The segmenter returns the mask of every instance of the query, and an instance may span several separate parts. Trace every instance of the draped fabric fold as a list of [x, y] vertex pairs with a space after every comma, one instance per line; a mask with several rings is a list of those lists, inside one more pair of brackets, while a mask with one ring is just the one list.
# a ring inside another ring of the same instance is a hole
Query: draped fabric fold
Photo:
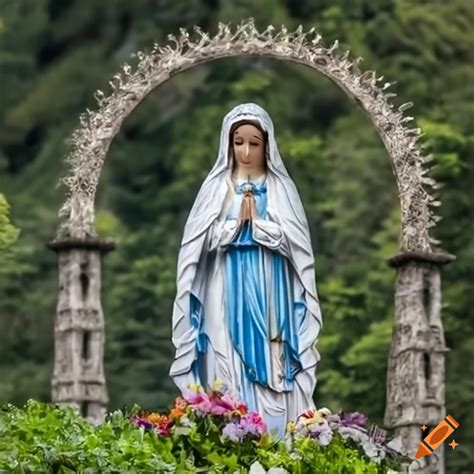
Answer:
[[[277, 148], [271, 119], [263, 109], [255, 104], [242, 104], [227, 114], [223, 121], [219, 151], [216, 163], [203, 183], [187, 220], [178, 258], [177, 293], [173, 308], [173, 342], [177, 352], [169, 373], [182, 391], [190, 383], [211, 384], [214, 378], [219, 378], [228, 384], [251, 408], [261, 412], [268, 424], [281, 433], [283, 424], [295, 418], [300, 412], [313, 407], [312, 396], [316, 384], [315, 367], [319, 358], [315, 345], [322, 324], [314, 273], [314, 260], [307, 220], [296, 188], [285, 168]], [[258, 216], [253, 222], [238, 226], [238, 212], [242, 198], [242, 183], [232, 183], [231, 178], [233, 159], [229, 144], [230, 129], [233, 124], [245, 119], [258, 121], [267, 134], [267, 173], [262, 180], [251, 183]]]

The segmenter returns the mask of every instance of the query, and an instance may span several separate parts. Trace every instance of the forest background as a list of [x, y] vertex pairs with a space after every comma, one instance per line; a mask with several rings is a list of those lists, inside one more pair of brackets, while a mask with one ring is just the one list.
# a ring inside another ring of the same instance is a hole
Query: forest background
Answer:
[[[474, 260], [473, 163], [474, 5], [471, 0], [430, 1], [414, 0], [262, 0], [254, 3], [249, 0], [0, 0], [0, 189], [11, 207], [0, 199], [0, 242], [11, 244], [0, 253], [0, 403], [22, 404], [29, 398], [49, 401], [53, 358], [53, 325], [58, 292], [56, 255], [45, 246], [54, 236], [65, 191], [55, 185], [66, 172], [67, 140], [86, 108], [96, 108], [93, 93], [98, 89], [108, 90], [108, 81], [124, 62], [135, 63], [131, 53], [165, 43], [167, 35], [198, 23], [205, 31], [216, 32], [218, 21], [235, 23], [252, 16], [258, 26], [316, 27], [328, 46], [336, 39], [356, 57], [364, 57], [363, 69], [374, 69], [395, 85], [395, 104], [411, 101], [416, 105], [410, 111], [425, 134], [422, 147], [434, 156], [432, 176], [441, 183], [441, 220], [433, 233], [458, 260], [442, 269], [444, 327], [449, 351], [446, 355], [446, 407], [461, 423], [456, 451], [447, 451], [449, 473], [473, 468], [474, 424]], [[175, 290], [176, 258], [184, 223], [199, 187], [216, 158], [221, 121], [226, 112], [237, 103], [254, 101], [268, 110], [273, 119], [282, 156], [302, 196], [311, 229], [316, 259], [316, 275], [325, 325], [317, 345], [321, 354], [315, 399], [318, 406], [361, 411], [380, 424], [383, 419], [387, 362], [394, 316], [393, 297], [396, 273], [385, 261], [397, 252], [400, 218], [395, 181], [384, 148], [364, 114], [330, 81], [302, 66], [260, 58], [235, 58], [202, 65], [179, 75], [151, 94], [125, 123], [110, 150], [96, 200], [98, 233], [119, 240], [118, 248], [104, 259], [102, 300], [106, 321], [106, 371], [111, 409], [135, 403], [153, 409], [166, 408], [177, 391], [167, 373], [174, 353], [170, 341], [171, 311]]]

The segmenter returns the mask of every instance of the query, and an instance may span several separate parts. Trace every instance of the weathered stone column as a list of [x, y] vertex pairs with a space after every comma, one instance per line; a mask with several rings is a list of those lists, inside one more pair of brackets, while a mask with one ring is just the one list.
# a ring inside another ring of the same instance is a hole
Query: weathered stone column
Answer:
[[[396, 429], [399, 445], [403, 452], [414, 458], [421, 439], [446, 416], [445, 401], [445, 373], [444, 354], [447, 350], [445, 343], [441, 315], [441, 296], [440, 265], [453, 261], [455, 256], [444, 253], [428, 253], [410, 252], [397, 254], [389, 260], [390, 265], [398, 269], [395, 297], [395, 321], [388, 365], [387, 382], [387, 399], [385, 415], [385, 426]], [[409, 472], [431, 473], [444, 474], [444, 452], [442, 446], [431, 455], [411, 463]], [[420, 428], [424, 425], [428, 428], [424, 431]]]
[[56, 314], [54, 335], [55, 343], [54, 373], [52, 380], [52, 402], [75, 407], [81, 415], [94, 423], [100, 423], [105, 415], [108, 399], [103, 362], [105, 336], [104, 331], [104, 317], [100, 300], [101, 284], [101, 259], [103, 254], [115, 248], [115, 244], [111, 239], [90, 238], [86, 239], [59, 239], [52, 242], [47, 246], [58, 253], [59, 285], [59, 295]]

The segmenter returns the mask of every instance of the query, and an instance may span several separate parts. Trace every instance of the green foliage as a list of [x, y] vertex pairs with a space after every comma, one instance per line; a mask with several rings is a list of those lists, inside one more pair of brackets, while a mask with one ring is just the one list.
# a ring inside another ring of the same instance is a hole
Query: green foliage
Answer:
[[[340, 437], [335, 437], [328, 447], [315, 447], [314, 441], [308, 438], [304, 438], [296, 440], [290, 451], [283, 444], [277, 454], [275, 454], [268, 450], [263, 450], [259, 451], [259, 456], [262, 460], [262, 465], [268, 468], [277, 465], [283, 467], [292, 473], [312, 473], [316, 472], [333, 473], [371, 473], [373, 474], [386, 471], [386, 468], [381, 468], [374, 463], [369, 463], [361, 456], [357, 449], [353, 448]], [[296, 451], [299, 456], [294, 456]]]
[[[363, 69], [374, 69], [395, 85], [395, 105], [413, 100], [413, 113], [425, 135], [422, 147], [433, 156], [433, 176], [440, 182], [441, 220], [433, 231], [444, 249], [456, 255], [457, 261], [443, 269], [443, 319], [449, 351], [446, 355], [446, 408], [461, 420], [457, 450], [446, 452], [449, 472], [471, 471], [474, 460], [466, 447], [474, 444], [473, 364], [465, 364], [473, 357], [474, 257], [472, 186], [474, 180], [472, 114], [474, 70], [471, 0], [433, 1], [396, 0], [246, 1], [179, 0], [95, 1], [4, 0], [0, 19], [0, 189], [12, 206], [10, 220], [22, 233], [5, 224], [5, 204], [0, 203], [0, 242], [9, 241], [9, 247], [0, 251], [0, 402], [24, 403], [29, 397], [48, 400], [53, 356], [53, 321], [57, 299], [57, 257], [44, 246], [53, 238], [63, 194], [54, 186], [63, 171], [68, 138], [86, 107], [94, 109], [93, 91], [108, 88], [108, 81], [123, 62], [133, 63], [130, 53], [164, 43], [167, 34], [197, 23], [213, 33], [219, 20], [237, 22], [254, 15], [258, 26], [316, 27], [327, 44], [336, 39], [356, 57], [363, 56]], [[334, 84], [304, 67], [262, 58], [233, 58], [205, 64], [176, 76], [148, 97], [128, 119], [111, 147], [96, 198], [98, 233], [118, 239], [118, 248], [104, 259], [102, 300], [106, 321], [106, 375], [113, 409], [136, 401], [146, 408], [177, 393], [167, 373], [174, 353], [169, 338], [177, 253], [184, 223], [200, 184], [215, 160], [221, 122], [226, 112], [237, 103], [255, 101], [266, 108], [274, 120], [278, 144], [285, 162], [296, 183], [306, 209], [316, 257], [316, 273], [324, 324], [318, 345], [320, 356], [316, 404], [363, 411], [380, 424], [384, 414], [386, 368], [393, 317], [393, 290], [396, 273], [384, 262], [397, 251], [400, 217], [396, 186], [383, 146], [370, 123]]]
[[15, 227], [11, 223], [9, 219], [9, 211], [10, 207], [8, 204], [4, 195], [0, 193], [0, 250], [3, 250], [7, 247], [14, 243], [17, 239], [20, 231]]
[[361, 454], [353, 443], [337, 435], [328, 446], [320, 446], [312, 438], [295, 438], [286, 442], [276, 442], [265, 436], [258, 441], [246, 440], [240, 444], [223, 439], [219, 422], [211, 417], [193, 416], [186, 426], [178, 425], [169, 436], [159, 435], [155, 431], [138, 428], [130, 422], [131, 417], [140, 411], [138, 405], [125, 412], [118, 410], [109, 414], [104, 423], [95, 427], [78, 415], [73, 408], [60, 408], [30, 399], [22, 409], [9, 404], [0, 409], [0, 471], [19, 473], [40, 472], [48, 473], [97, 472], [105, 473], [124, 472], [196, 473], [200, 472], [245, 474], [254, 463], [259, 462], [264, 468], [281, 467], [292, 473], [311, 474], [315, 472], [357, 474], [387, 472], [389, 465], [395, 468], [399, 464], [376, 464]]
[[[28, 255], [28, 250], [15, 244], [20, 234], [20, 229], [12, 224], [10, 218], [10, 207], [4, 195], [0, 193], [0, 285], [3, 284], [5, 286], [11, 284], [18, 276], [31, 271], [32, 267], [25, 262], [27, 261], [19, 262], [20, 258]], [[3, 304], [0, 300], [0, 306]], [[0, 326], [1, 328], [1, 319]]]
[[0, 469], [5, 469], [9, 472], [49, 472], [53, 473], [84, 472], [150, 472], [175, 472], [172, 468], [171, 446], [169, 442], [158, 442], [155, 436], [138, 430], [130, 424], [128, 419], [119, 411], [112, 413], [104, 424], [95, 427], [76, 414], [72, 408], [62, 409], [30, 400], [22, 410], [10, 405], [5, 406], [0, 413]]
[[435, 153], [435, 166], [432, 167], [433, 171], [433, 176], [437, 179], [445, 179], [458, 176], [467, 166], [462, 163], [461, 154], [466, 148], [471, 138], [465, 136], [451, 125], [444, 123], [438, 123], [421, 118], [418, 122], [425, 134], [425, 141], [423, 147], [429, 153]]

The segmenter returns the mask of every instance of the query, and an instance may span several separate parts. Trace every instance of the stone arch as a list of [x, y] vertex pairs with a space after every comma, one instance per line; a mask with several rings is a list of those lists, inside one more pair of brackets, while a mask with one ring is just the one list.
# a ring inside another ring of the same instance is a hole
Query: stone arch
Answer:
[[94, 199], [103, 164], [112, 141], [120, 129], [123, 122], [149, 93], [178, 73], [203, 63], [222, 58], [245, 55], [255, 55], [290, 61], [305, 65], [323, 74], [343, 90], [351, 100], [360, 106], [371, 120], [387, 150], [398, 188], [402, 217], [400, 242], [402, 251], [431, 251], [432, 240], [428, 231], [437, 221], [430, 208], [439, 204], [431, 194], [436, 185], [433, 179], [426, 176], [426, 165], [431, 159], [423, 154], [416, 144], [421, 135], [419, 128], [408, 128], [407, 123], [413, 119], [403, 114], [412, 104], [408, 103], [396, 108], [388, 100], [396, 95], [388, 90], [390, 83], [386, 82], [373, 71], [362, 72], [358, 66], [361, 59], [351, 60], [348, 51], [339, 54], [337, 40], [332, 46], [327, 48], [321, 45], [321, 36], [312, 29], [304, 33], [301, 27], [290, 33], [284, 26], [278, 33], [271, 25], [261, 32], [256, 29], [252, 20], [247, 20], [234, 30], [228, 25], [220, 24], [217, 35], [211, 37], [196, 27], [194, 36], [182, 28], [178, 37], [170, 35], [168, 45], [164, 47], [155, 44], [152, 53], [137, 52], [139, 63], [134, 71], [126, 63], [110, 82], [112, 93], [107, 96], [100, 90], [95, 95], [100, 107], [95, 111], [88, 110], [80, 117], [81, 125], [72, 135], [72, 150], [66, 159], [70, 166], [69, 175], [61, 180], [67, 190], [67, 199], [60, 211], [61, 224], [58, 233], [60, 237], [79, 238], [94, 237]]
[[[439, 265], [450, 261], [455, 257], [432, 248], [438, 243], [428, 233], [439, 219], [431, 210], [440, 204], [434, 196], [437, 185], [427, 174], [431, 157], [424, 155], [417, 143], [421, 135], [420, 128], [409, 128], [408, 124], [413, 118], [404, 114], [413, 105], [409, 102], [396, 108], [390, 101], [395, 94], [389, 91], [390, 85], [373, 71], [361, 71], [359, 67], [360, 57], [352, 61], [348, 51], [339, 52], [337, 41], [329, 47], [321, 45], [321, 36], [313, 29], [305, 33], [301, 27], [291, 33], [284, 27], [277, 31], [272, 25], [259, 32], [250, 18], [234, 28], [220, 23], [216, 36], [210, 36], [196, 26], [192, 34], [182, 29], [177, 37], [170, 35], [166, 47], [155, 44], [151, 53], [137, 52], [138, 64], [134, 70], [126, 63], [110, 82], [111, 92], [108, 96], [101, 91], [95, 93], [99, 108], [95, 111], [87, 110], [80, 118], [80, 126], [71, 137], [72, 149], [66, 159], [69, 165], [69, 174], [60, 181], [66, 186], [66, 200], [59, 213], [60, 223], [55, 240], [49, 246], [58, 252], [60, 289], [55, 331], [55, 369], [52, 384], [53, 401], [87, 407], [87, 417], [97, 420], [103, 416], [107, 399], [103, 363], [104, 322], [100, 301], [100, 256], [114, 247], [113, 241], [97, 238], [94, 221], [94, 200], [102, 168], [110, 146], [124, 121], [149, 93], [178, 73], [206, 62], [228, 57], [256, 55], [303, 64], [323, 74], [344, 91], [349, 98], [365, 112], [378, 133], [387, 151], [397, 185], [401, 211], [400, 252], [390, 260], [390, 264], [399, 269], [395, 293], [395, 323], [387, 379], [386, 425], [397, 428], [403, 450], [411, 454], [415, 451], [421, 438], [420, 425], [436, 425], [445, 414], [444, 399], [444, 354], [446, 350], [441, 321], [441, 297]], [[77, 340], [82, 340], [84, 331], [88, 331], [90, 358], [85, 360]], [[428, 470], [434, 465], [442, 466], [442, 450], [439, 455], [430, 456]], [[81, 279], [88, 282], [87, 298], [81, 298]], [[79, 278], [76, 274], [86, 261], [87, 273]]]

